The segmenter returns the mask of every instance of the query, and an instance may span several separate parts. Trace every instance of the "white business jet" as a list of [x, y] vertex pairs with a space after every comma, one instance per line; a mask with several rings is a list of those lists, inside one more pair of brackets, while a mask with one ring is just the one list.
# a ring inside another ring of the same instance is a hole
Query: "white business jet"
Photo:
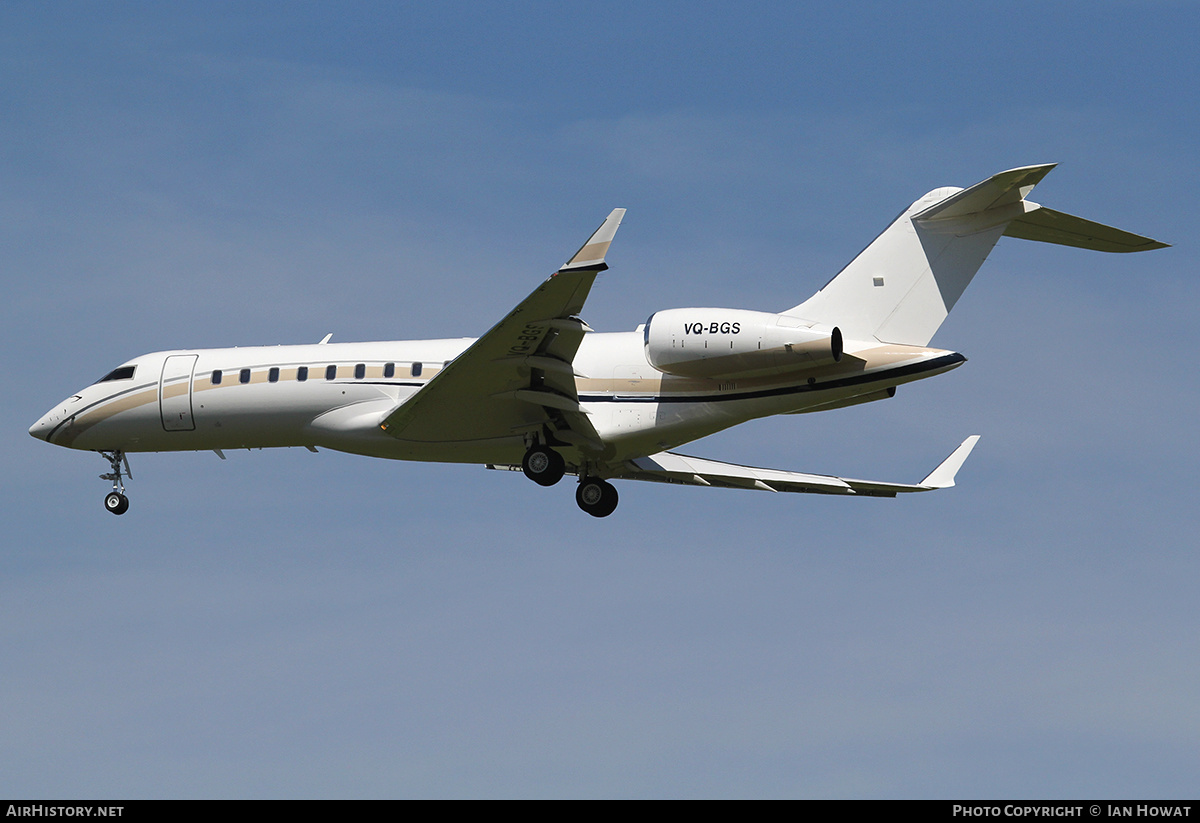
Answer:
[[285, 447], [320, 447], [382, 458], [483, 464], [490, 468], [519, 470], [541, 486], [555, 485], [566, 473], [578, 477], [576, 502], [588, 514], [604, 518], [618, 505], [613, 479], [646, 480], [697, 486], [886, 497], [949, 487], [978, 439], [972, 436], [917, 484], [878, 482], [743, 466], [677, 454], [668, 450], [754, 418], [840, 408], [895, 396], [897, 386], [951, 370], [966, 361], [962, 354], [926, 346], [999, 238], [1007, 236], [1110, 252], [1150, 251], [1166, 244], [1050, 209], [1024, 199], [1054, 165], [1038, 165], [1005, 171], [967, 189], [938, 188], [919, 199], [811, 299], [780, 313], [721, 308], [684, 308], [657, 312], [633, 332], [595, 333], [579, 316], [626, 210], [617, 208], [572, 258], [481, 338], [329, 344], [213, 349], [157, 352], [132, 359], [57, 405], [29, 429], [33, 436], [57, 445], [101, 453], [111, 465], [105, 508], [117, 515], [127, 511], [128, 452], [189, 451]]

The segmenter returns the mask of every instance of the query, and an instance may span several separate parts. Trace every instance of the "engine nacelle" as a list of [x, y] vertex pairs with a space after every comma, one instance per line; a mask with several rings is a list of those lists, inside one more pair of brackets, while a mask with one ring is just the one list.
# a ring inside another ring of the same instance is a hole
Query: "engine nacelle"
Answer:
[[721, 377], [794, 370], [799, 368], [840, 362], [843, 349], [842, 335], [837, 327], [821, 327], [797, 317], [745, 310], [710, 308], [687, 308], [661, 311], [651, 316], [644, 329], [645, 352], [648, 362], [661, 372], [688, 377]]

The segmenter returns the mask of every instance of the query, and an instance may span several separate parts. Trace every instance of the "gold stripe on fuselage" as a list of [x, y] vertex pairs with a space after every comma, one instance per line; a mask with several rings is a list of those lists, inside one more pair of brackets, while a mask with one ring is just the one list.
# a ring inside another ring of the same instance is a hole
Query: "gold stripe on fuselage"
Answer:
[[72, 416], [71, 420], [54, 439], [55, 443], [69, 447], [85, 431], [117, 414], [149, 404], [158, 402], [158, 385], [153, 385], [142, 389], [133, 391], [110, 401], [101, 403], [77, 415]]
[[[576, 378], [576, 389], [581, 394], [629, 395], [643, 397], [685, 398], [689, 394], [714, 394], [730, 392], [733, 399], [738, 393], [799, 384], [809, 379], [824, 380], [878, 370], [882, 380], [887, 380], [887, 368], [925, 356], [949, 353], [929, 348], [885, 344], [843, 355], [842, 362], [807, 368], [795, 373], [732, 379], [681, 377], [661, 374], [648, 365], [636, 367], [647, 376]], [[300, 364], [283, 366], [260, 365], [222, 370], [222, 383], [212, 384], [212, 369], [196, 370], [192, 378], [179, 378], [162, 386], [156, 384], [138, 389], [109, 401], [101, 401], [72, 419], [55, 438], [55, 442], [68, 447], [84, 432], [118, 414], [160, 401], [159, 391], [167, 399], [187, 395], [189, 388], [196, 393], [247, 385], [240, 382], [241, 368], [251, 368], [250, 384], [268, 384], [270, 368], [280, 368], [280, 382], [296, 383]], [[392, 379], [398, 383], [416, 380], [424, 384], [441, 371], [441, 366], [425, 365], [419, 378], [411, 378], [411, 363], [396, 361], [396, 376], [383, 378], [384, 363], [378, 361], [366, 366], [364, 379]], [[309, 376], [305, 383], [326, 384], [325, 368], [335, 366], [338, 380], [354, 380], [354, 371], [359, 362], [331, 363], [308, 364]]]

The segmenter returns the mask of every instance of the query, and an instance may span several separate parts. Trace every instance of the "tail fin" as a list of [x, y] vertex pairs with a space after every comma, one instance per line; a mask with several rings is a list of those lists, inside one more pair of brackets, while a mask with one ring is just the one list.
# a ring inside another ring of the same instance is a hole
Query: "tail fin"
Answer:
[[1024, 199], [1056, 163], [1011, 169], [966, 189], [938, 188], [915, 202], [814, 297], [783, 313], [838, 327], [847, 338], [926, 346], [1001, 236], [1008, 236], [1110, 252], [1138, 251], [1163, 248], [1166, 244], [1056, 211]]

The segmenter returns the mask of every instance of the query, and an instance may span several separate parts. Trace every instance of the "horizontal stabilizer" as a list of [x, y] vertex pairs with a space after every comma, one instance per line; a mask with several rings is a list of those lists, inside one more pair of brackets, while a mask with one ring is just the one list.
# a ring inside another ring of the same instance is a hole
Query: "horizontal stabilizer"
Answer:
[[1039, 206], [1035, 209], [1013, 220], [1006, 229], [1004, 236], [1100, 251], [1122, 253], [1145, 251], [1169, 247], [1169, 245], [1152, 239], [1051, 209]]
[[1020, 203], [1029, 193], [1057, 164], [1043, 164], [1018, 168], [999, 173], [966, 189], [961, 190], [913, 216], [913, 220], [925, 220], [959, 218]]

